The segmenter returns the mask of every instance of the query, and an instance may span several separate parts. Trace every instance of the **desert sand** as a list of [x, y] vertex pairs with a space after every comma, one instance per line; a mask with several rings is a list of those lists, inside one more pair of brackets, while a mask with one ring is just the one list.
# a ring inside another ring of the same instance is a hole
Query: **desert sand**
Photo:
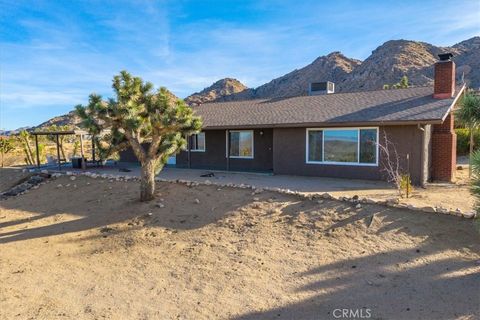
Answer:
[[0, 201], [0, 319], [335, 319], [332, 313], [339, 308], [370, 310], [372, 319], [478, 319], [480, 315], [480, 240], [478, 221], [443, 215], [422, 213], [365, 204], [360, 208], [336, 201], [321, 202], [268, 192], [252, 195], [251, 190], [202, 186], [192, 187], [171, 183], [159, 183], [157, 200], [149, 203], [138, 203], [138, 183], [112, 181], [79, 177], [74, 180], [64, 176], [23, 195]]

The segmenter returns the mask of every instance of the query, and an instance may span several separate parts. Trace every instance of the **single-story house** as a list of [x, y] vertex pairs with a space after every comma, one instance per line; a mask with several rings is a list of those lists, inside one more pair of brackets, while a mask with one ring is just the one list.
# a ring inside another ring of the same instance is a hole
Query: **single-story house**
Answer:
[[[386, 145], [385, 137], [390, 141], [390, 159], [398, 158], [402, 168], [410, 173], [413, 183], [420, 185], [431, 180], [453, 181], [456, 164], [456, 136], [454, 130], [454, 116], [452, 112], [465, 87], [455, 85], [455, 66], [450, 54], [442, 54], [434, 67], [434, 86], [345, 93], [332, 93], [334, 85], [329, 82], [312, 84], [309, 89], [310, 95], [284, 98], [213, 103], [208, 103], [195, 107], [195, 113], [203, 119], [203, 131], [189, 138], [188, 148], [176, 155], [176, 167], [218, 170], [269, 172], [276, 174], [334, 177], [340, 178], [386, 180], [385, 167], [387, 156], [381, 147]], [[128, 152], [123, 152], [123, 159], [130, 157]]]

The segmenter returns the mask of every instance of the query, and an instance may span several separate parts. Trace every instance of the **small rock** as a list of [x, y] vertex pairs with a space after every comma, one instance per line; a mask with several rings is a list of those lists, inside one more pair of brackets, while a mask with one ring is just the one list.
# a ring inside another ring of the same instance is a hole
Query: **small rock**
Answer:
[[199, 199], [195, 199], [194, 201], [196, 204], [200, 204], [200, 200]]
[[431, 213], [435, 213], [436, 212], [435, 208], [430, 206], [425, 206], [427, 207], [423, 207], [422, 210], [422, 211]]
[[448, 213], [448, 209], [440, 207], [437, 207], [436, 210], [436, 212], [445, 214]]
[[163, 208], [166, 206], [162, 203], [157, 203], [155, 206], [159, 208]]
[[103, 226], [100, 230], [101, 233], [106, 233], [110, 232], [114, 230], [113, 228], [106, 226], [104, 228]]
[[399, 199], [397, 198], [390, 198], [386, 200], [386, 203], [389, 204], [397, 204], [399, 203]]
[[322, 200], [318, 200], [317, 202], [318, 204], [322, 204], [325, 202]]
[[465, 218], [470, 219], [475, 218], [476, 214], [477, 213], [473, 211], [471, 212], [465, 212], [461, 215]]
[[362, 206], [359, 202], [355, 207], [355, 208], [359, 209], [363, 207]]
[[64, 187], [63, 186], [62, 184], [59, 184], [55, 187], [60, 188]]
[[258, 201], [261, 200], [257, 197], [254, 197], [253, 200], [254, 201]]
[[70, 180], [73, 181], [77, 180], [76, 179], [76, 176], [70, 176]]
[[151, 212], [147, 213], [147, 216], [152, 216], [153, 214], [154, 213]]

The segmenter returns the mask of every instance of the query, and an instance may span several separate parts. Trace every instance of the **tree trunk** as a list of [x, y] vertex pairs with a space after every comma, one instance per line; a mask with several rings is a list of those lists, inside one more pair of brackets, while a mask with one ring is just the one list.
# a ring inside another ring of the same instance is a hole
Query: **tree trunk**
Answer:
[[141, 180], [140, 201], [149, 201], [154, 199], [155, 185], [155, 160], [147, 160], [141, 164]]
[[469, 155], [469, 178], [471, 177], [472, 169], [472, 158], [474, 146], [474, 136], [473, 127], [470, 127], [470, 138]]

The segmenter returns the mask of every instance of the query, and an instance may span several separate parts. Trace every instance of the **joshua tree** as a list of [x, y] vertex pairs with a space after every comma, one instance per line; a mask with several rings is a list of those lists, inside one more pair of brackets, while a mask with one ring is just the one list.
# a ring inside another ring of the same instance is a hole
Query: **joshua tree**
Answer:
[[476, 95], [472, 91], [467, 91], [459, 101], [459, 109], [457, 109], [455, 114], [459, 122], [468, 127], [470, 135], [469, 158], [469, 177], [472, 173], [472, 158], [474, 147], [474, 131], [479, 127], [480, 123], [480, 96]]
[[0, 137], [0, 145], [1, 163], [1, 167], [4, 167], [4, 155], [8, 153], [13, 150], [14, 150], [14, 142], [12, 138], [6, 137]]
[[[141, 180], [140, 201], [147, 201], [154, 198], [155, 184], [154, 175], [162, 169], [169, 156], [177, 152], [186, 145], [186, 136], [199, 132], [201, 128], [200, 118], [193, 115], [193, 110], [181, 100], [176, 98], [164, 87], [155, 92], [151, 83], [145, 82], [139, 77], [134, 77], [125, 71], [123, 71], [118, 75], [114, 77], [112, 86], [116, 97], [104, 102], [101, 96], [94, 94], [90, 95], [88, 106], [76, 105], [76, 111], [82, 120], [82, 125], [93, 135], [102, 139], [104, 143], [119, 151], [129, 146], [132, 148], [141, 165]], [[101, 135], [102, 131], [108, 131], [108, 134]]]
[[[60, 152], [63, 159], [67, 159], [66, 158], [64, 147], [64, 143], [68, 140], [66, 135], [59, 135], [58, 138], [58, 143]], [[71, 129], [68, 125], [62, 126], [52, 125], [48, 127], [43, 129], [42, 131], [52, 132], [59, 131], [66, 131]], [[56, 136], [54, 135], [48, 135], [47, 138], [50, 141], [55, 143], [56, 141]]]
[[26, 130], [22, 130], [17, 137], [22, 147], [22, 149], [25, 155], [25, 161], [27, 165], [33, 165], [34, 163], [35, 155], [30, 144], [30, 135]]

